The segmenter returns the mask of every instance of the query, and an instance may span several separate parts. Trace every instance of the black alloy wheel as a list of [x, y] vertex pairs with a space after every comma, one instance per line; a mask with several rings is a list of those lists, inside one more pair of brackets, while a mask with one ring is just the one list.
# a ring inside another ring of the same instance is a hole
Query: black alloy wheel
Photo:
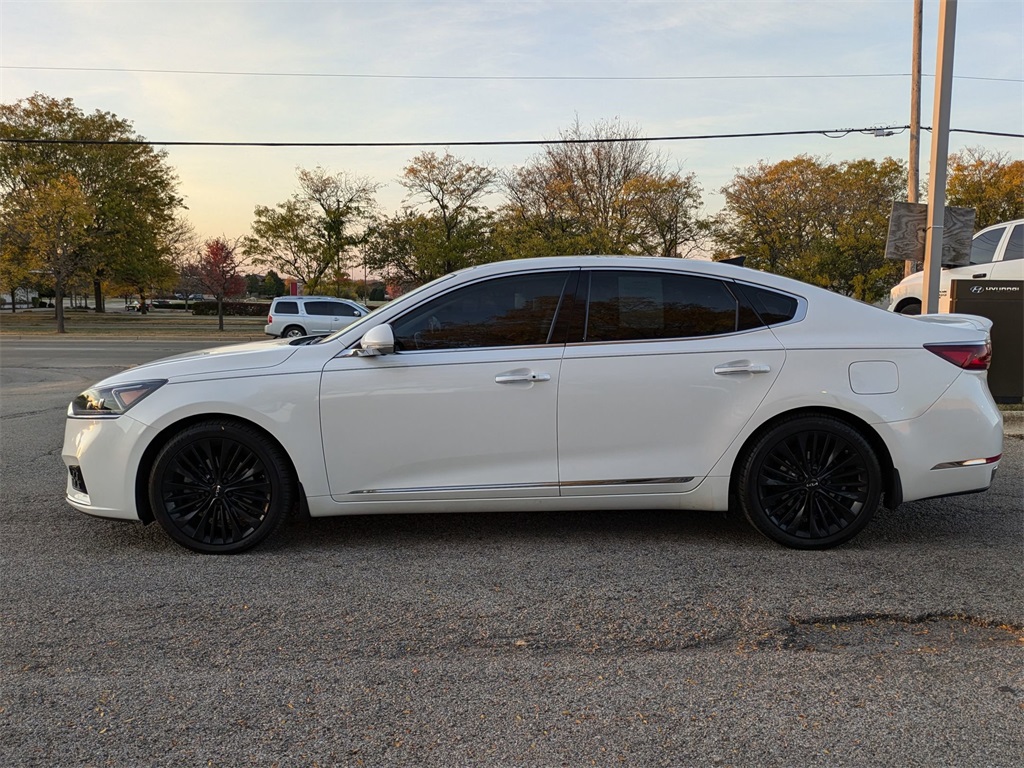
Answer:
[[866, 526], [880, 505], [882, 478], [879, 462], [871, 446], [859, 432], [844, 422], [828, 416], [793, 417], [780, 423], [754, 443], [740, 464], [739, 491], [741, 505], [750, 523], [766, 536], [789, 547], [805, 549], [824, 549], [847, 542]]
[[151, 473], [150, 500], [155, 517], [168, 534], [180, 544], [197, 552], [227, 554], [242, 552], [260, 543], [279, 527], [293, 503], [295, 492], [289, 464], [280, 449], [251, 427], [228, 421], [209, 421], [192, 425], [171, 438], [158, 454]]

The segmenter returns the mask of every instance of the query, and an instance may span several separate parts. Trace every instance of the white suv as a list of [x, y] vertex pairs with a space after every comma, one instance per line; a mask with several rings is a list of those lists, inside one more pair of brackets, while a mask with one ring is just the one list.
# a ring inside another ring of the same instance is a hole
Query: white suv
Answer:
[[[973, 236], [970, 264], [966, 266], [942, 269], [939, 297], [943, 298], [949, 295], [951, 279], [1024, 280], [1024, 218], [995, 225], [982, 230]], [[891, 290], [889, 310], [900, 313], [917, 315], [921, 313], [923, 286], [923, 272], [917, 272], [905, 278]]]
[[348, 326], [353, 322], [369, 313], [368, 309], [362, 305], [350, 300], [319, 296], [284, 296], [273, 299], [264, 332], [269, 336], [291, 338], [330, 333]]

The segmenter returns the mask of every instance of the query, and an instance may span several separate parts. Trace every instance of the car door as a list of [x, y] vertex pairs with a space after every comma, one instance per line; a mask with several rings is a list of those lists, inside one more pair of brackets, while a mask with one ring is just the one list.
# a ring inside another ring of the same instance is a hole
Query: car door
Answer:
[[395, 353], [376, 357], [336, 357], [323, 370], [320, 401], [323, 444], [331, 495], [338, 502], [401, 502], [409, 500], [494, 499], [557, 495], [556, 414], [559, 375], [564, 339], [553, 335], [563, 297], [579, 270], [557, 270], [487, 279], [456, 288], [415, 307], [391, 322], [396, 342]]
[[997, 280], [1024, 280], [1024, 223], [1015, 225], [1004, 247], [1003, 258], [999, 261], [992, 265], [991, 278]]
[[558, 404], [559, 470], [562, 495], [678, 492], [692, 489], [705, 477], [758, 407], [775, 380], [786, 358], [783, 348], [737, 291], [725, 281], [680, 273], [633, 270], [594, 270], [581, 276], [579, 292], [585, 312], [579, 314], [563, 358]]
[[342, 301], [333, 301], [328, 303], [332, 305], [331, 328], [331, 332], [343, 329], [352, 323], [361, 316], [360, 312], [355, 306]]
[[303, 321], [307, 335], [326, 334], [332, 332], [334, 321], [334, 302], [327, 300], [311, 300], [303, 302], [302, 306], [306, 316]]

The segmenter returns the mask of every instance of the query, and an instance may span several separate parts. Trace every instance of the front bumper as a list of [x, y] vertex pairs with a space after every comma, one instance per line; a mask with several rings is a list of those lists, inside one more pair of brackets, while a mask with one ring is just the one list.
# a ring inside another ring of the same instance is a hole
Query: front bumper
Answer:
[[128, 520], [139, 520], [135, 497], [135, 481], [148, 427], [126, 415], [111, 419], [89, 419], [67, 418], [62, 458], [69, 470], [66, 485], [66, 498], [69, 504], [78, 510], [97, 517]]

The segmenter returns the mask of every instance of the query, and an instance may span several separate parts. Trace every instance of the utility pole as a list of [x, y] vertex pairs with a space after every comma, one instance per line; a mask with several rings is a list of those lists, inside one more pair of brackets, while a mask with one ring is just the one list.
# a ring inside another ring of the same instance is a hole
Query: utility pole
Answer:
[[[918, 203], [919, 187], [921, 93], [922, 31], [923, 0], [914, 0], [913, 21], [912, 70], [911, 94], [910, 136], [908, 171], [908, 203]], [[913, 273], [917, 266], [916, 262], [909, 260], [905, 262], [905, 277]]]
[[938, 312], [938, 295], [940, 287], [941, 256], [942, 252], [949, 135], [949, 130], [957, 0], [941, 0], [937, 48], [936, 77], [932, 129], [925, 256], [922, 302], [922, 313]]

